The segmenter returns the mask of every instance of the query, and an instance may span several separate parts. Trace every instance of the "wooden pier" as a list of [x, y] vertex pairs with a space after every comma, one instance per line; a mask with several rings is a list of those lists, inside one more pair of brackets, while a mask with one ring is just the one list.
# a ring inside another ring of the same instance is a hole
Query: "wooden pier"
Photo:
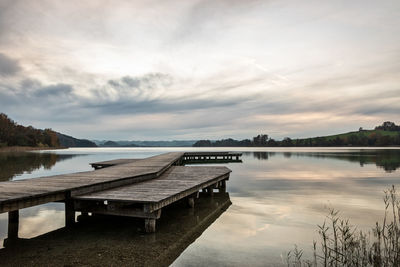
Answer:
[[182, 158], [183, 162], [183, 164], [198, 164], [219, 163], [243, 162], [239, 159], [242, 155], [242, 153], [222, 152], [185, 152]]
[[168, 266], [211, 225], [228, 209], [231, 204], [228, 192], [224, 193], [215, 192], [213, 197], [209, 197], [204, 193], [200, 193], [200, 198], [196, 201], [196, 209], [188, 209], [183, 201], [175, 203], [164, 208], [162, 216], [157, 222], [157, 232], [153, 235], [147, 235], [137, 230], [144, 228], [141, 219], [97, 215], [85, 217], [78, 215], [78, 221], [73, 228], [62, 228], [31, 238], [26, 239], [20, 238], [18, 242], [6, 244], [5, 248], [0, 249], [0, 261], [3, 266], [90, 266], [94, 265], [113, 266]]
[[161, 209], [166, 206], [183, 198], [187, 199], [188, 205], [192, 208], [200, 190], [212, 194], [215, 188], [225, 192], [226, 181], [231, 171], [226, 167], [208, 166], [181, 166], [190, 163], [205, 163], [209, 161], [222, 160], [226, 162], [237, 162], [241, 154], [215, 152], [183, 153], [167, 153], [143, 159], [122, 159], [95, 163], [91, 164], [96, 170], [92, 171], [22, 180], [6, 182], [0, 182], [0, 213], [9, 212], [9, 223], [8, 238], [18, 238], [19, 209], [30, 207], [50, 202], [61, 201], [65, 203], [65, 210], [66, 226], [72, 225], [75, 221], [75, 212], [80, 211], [84, 215], [90, 213], [126, 216], [144, 218], [146, 232], [154, 232], [156, 221], [161, 215]]

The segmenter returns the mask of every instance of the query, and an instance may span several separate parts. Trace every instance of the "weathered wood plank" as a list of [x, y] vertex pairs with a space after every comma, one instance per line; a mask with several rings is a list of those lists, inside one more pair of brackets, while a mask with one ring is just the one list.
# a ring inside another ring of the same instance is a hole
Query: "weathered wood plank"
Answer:
[[6, 212], [54, 201], [65, 200], [65, 195], [68, 191], [72, 196], [80, 194], [84, 194], [100, 190], [108, 189], [154, 178], [158, 176], [182, 158], [183, 153], [167, 153], [161, 155], [155, 156], [145, 159], [127, 162], [128, 163], [94, 171], [76, 173], [72, 174], [53, 176], [22, 180], [7, 182], [0, 182], [0, 213]]
[[[146, 203], [158, 203], [162, 202], [166, 205], [196, 192], [204, 188], [223, 180], [227, 179], [231, 171], [225, 167], [171, 167], [168, 171], [158, 178], [143, 182], [130, 185], [83, 195], [77, 196], [73, 199], [82, 200], [105, 200], [125, 202]], [[191, 175], [185, 175], [185, 173], [189, 174]]]

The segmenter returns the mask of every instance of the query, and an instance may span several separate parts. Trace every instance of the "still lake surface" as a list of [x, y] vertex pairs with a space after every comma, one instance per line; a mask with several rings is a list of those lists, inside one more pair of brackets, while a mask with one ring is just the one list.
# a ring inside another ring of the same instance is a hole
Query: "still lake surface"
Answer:
[[318, 240], [317, 225], [323, 223], [330, 207], [339, 210], [341, 217], [347, 218], [360, 229], [369, 229], [383, 217], [383, 191], [392, 185], [400, 187], [400, 149], [322, 148], [141, 148], [77, 148], [73, 149], [26, 153], [0, 153], [0, 181], [7, 181], [91, 170], [89, 163], [120, 158], [141, 158], [173, 151], [243, 151], [242, 163], [221, 164], [233, 169], [227, 185], [227, 194], [201, 198], [193, 211], [176, 206], [166, 210], [157, 224], [157, 234], [144, 235], [140, 220], [111, 220], [99, 218], [100, 222], [79, 223], [76, 229], [64, 230], [64, 204], [52, 203], [20, 210], [19, 237], [29, 239], [27, 243], [21, 244], [24, 250], [2, 248], [3, 241], [7, 234], [7, 214], [0, 214], [0, 264], [5, 258], [8, 264], [13, 256], [22, 258], [18, 263], [32, 263], [59, 264], [63, 263], [93, 265], [123, 264], [189, 266], [283, 266], [286, 253], [296, 245], [304, 249], [306, 254], [311, 250], [313, 240]]

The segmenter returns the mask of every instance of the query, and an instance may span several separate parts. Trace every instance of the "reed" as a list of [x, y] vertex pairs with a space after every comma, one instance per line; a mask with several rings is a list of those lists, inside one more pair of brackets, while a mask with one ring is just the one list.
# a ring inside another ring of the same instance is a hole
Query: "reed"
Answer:
[[400, 232], [400, 199], [395, 187], [393, 186], [384, 192], [384, 215], [381, 223], [377, 222], [375, 226], [368, 232], [364, 232], [351, 225], [348, 219], [343, 219], [338, 215], [338, 211], [331, 209], [327, 217], [321, 225], [318, 225], [319, 241], [319, 247], [314, 240], [313, 249], [313, 260], [303, 260], [303, 250], [297, 248], [297, 246], [286, 255], [286, 262], [288, 267], [294, 266], [297, 267], [310, 266], [314, 267], [321, 266], [327, 267], [352, 266], [359, 267], [371, 266], [376, 267], [380, 266], [387, 267], [400, 267], [400, 248], [399, 244]]

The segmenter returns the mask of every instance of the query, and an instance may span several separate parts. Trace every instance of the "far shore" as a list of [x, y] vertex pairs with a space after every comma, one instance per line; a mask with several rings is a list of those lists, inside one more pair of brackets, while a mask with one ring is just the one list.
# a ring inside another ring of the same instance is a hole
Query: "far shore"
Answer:
[[38, 147], [20, 146], [11, 146], [7, 147], [0, 147], [0, 153], [3, 152], [26, 152], [31, 151], [46, 150], [61, 149], [65, 149], [65, 147]]

